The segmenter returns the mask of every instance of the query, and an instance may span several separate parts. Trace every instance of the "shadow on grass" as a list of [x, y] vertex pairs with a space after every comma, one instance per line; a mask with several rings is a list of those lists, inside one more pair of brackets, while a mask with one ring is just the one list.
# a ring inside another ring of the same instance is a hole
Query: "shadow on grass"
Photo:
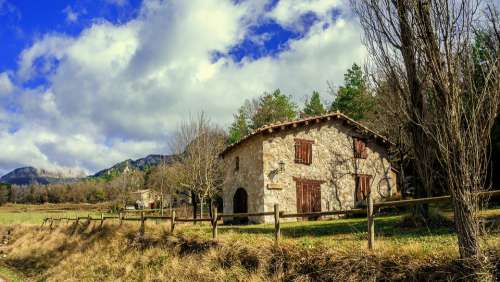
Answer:
[[[358, 235], [366, 233], [367, 227], [367, 219], [357, 218], [355, 219], [346, 219], [311, 221], [305, 221], [282, 223], [281, 228], [281, 232], [282, 236], [290, 238], [295, 238], [307, 236], [312, 236], [317, 237], [338, 235], [345, 234], [351, 234]], [[396, 227], [401, 217], [381, 217], [375, 219], [375, 231], [378, 236], [401, 238], [420, 236], [444, 235], [454, 233], [453, 229], [445, 226], [436, 228], [428, 228], [424, 227], [418, 228], [406, 228]], [[263, 225], [223, 226], [220, 228], [221, 232], [226, 232], [231, 231], [239, 233], [258, 234], [265, 234], [270, 235], [274, 234], [274, 225], [270, 224]]]

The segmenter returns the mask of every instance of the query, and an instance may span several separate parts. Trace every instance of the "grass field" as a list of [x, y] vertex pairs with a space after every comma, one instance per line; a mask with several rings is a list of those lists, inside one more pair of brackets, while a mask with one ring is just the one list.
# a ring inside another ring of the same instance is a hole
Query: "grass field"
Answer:
[[[310, 221], [287, 222], [281, 223], [281, 232], [283, 240], [292, 240], [306, 247], [320, 244], [342, 249], [358, 248], [366, 246], [366, 218], [356, 218]], [[423, 226], [419, 228], [406, 228], [399, 225], [405, 215], [394, 215], [390, 216], [377, 216], [375, 222], [376, 244], [397, 249], [411, 247], [408, 251], [434, 252], [440, 250], [456, 252], [456, 236], [451, 222], [438, 226]], [[91, 212], [84, 210], [69, 211], [65, 210], [40, 210], [28, 211], [24, 208], [16, 207], [0, 208], [0, 225], [29, 224], [37, 225], [42, 223], [45, 217], [71, 217], [91, 215], [95, 217], [99, 216], [100, 212]], [[219, 234], [221, 238], [238, 236], [242, 240], [254, 241], [260, 238], [272, 239], [274, 235], [274, 224], [256, 224], [243, 226], [219, 225]], [[177, 232], [187, 236], [194, 236], [204, 239], [211, 239], [211, 226], [207, 223], [185, 223], [177, 225]], [[481, 212], [486, 217], [500, 217], [500, 206]], [[500, 234], [493, 232], [485, 238], [485, 244], [490, 244], [500, 238]], [[164, 229], [168, 229], [169, 223], [164, 221], [158, 224], [153, 221], [148, 221], [146, 227], [166, 225]], [[451, 221], [452, 217], [451, 211], [440, 213]]]
[[93, 205], [89, 204], [53, 204], [35, 205], [13, 204], [8, 204], [0, 207], [0, 225], [27, 224], [41, 224], [46, 217], [68, 217], [85, 216], [89, 215], [94, 216], [100, 215], [100, 210], [104, 210], [109, 206], [106, 204], [97, 204]]
[[12, 282], [21, 282], [25, 281], [25, 278], [19, 273], [7, 267], [0, 265], [0, 278], [6, 279], [7, 281]]
[[100, 215], [101, 214], [96, 212], [82, 211], [30, 211], [26, 212], [22, 211], [5, 211], [0, 208], [0, 225], [26, 224], [41, 224], [46, 217], [64, 217], [71, 216], [69, 217], [81, 216], [85, 216], [89, 215], [94, 216]]
[[[27, 211], [0, 209], [0, 235], [11, 229], [14, 239], [5, 249], [7, 257], [0, 262], [34, 280], [45, 279], [49, 281], [73, 280], [98, 281], [185, 281], [198, 280], [223, 281], [281, 281], [339, 280], [362, 281], [371, 276], [417, 281], [435, 274], [437, 280], [453, 280], [463, 274], [459, 268], [457, 241], [449, 211], [441, 213], [442, 224], [416, 227], [403, 227], [402, 222], [406, 222], [406, 215], [377, 216], [375, 220], [376, 239], [374, 253], [367, 250], [366, 218], [352, 218], [282, 223], [282, 238], [279, 248], [275, 246], [273, 238], [274, 224], [246, 225], [242, 226], [220, 225], [217, 242], [211, 241], [211, 229], [208, 223], [201, 224], [179, 223], [174, 234], [168, 232], [170, 224], [167, 220], [156, 223], [153, 219], [146, 222], [146, 234], [144, 238], [137, 237], [139, 226], [137, 222], [126, 222], [120, 227], [116, 221], [108, 221], [101, 230], [98, 222], [81, 222], [78, 228], [65, 222], [55, 226], [53, 230], [39, 226], [45, 216], [87, 215], [88, 211], [65, 212]], [[483, 236], [481, 243], [497, 264], [500, 257], [500, 226], [489, 227], [488, 235]], [[500, 217], [500, 207], [483, 211], [484, 218]]]
[[[375, 218], [376, 249], [387, 251], [402, 252], [410, 256], [420, 256], [430, 254], [438, 254], [450, 257], [457, 256], [458, 252], [456, 235], [451, 222], [442, 226], [423, 226], [418, 228], [404, 227], [399, 226], [405, 215], [383, 216]], [[348, 251], [354, 249], [365, 249], [367, 245], [367, 223], [365, 218], [352, 218], [350, 219], [322, 220], [318, 221], [305, 221], [282, 223], [281, 228], [281, 233], [283, 240], [288, 240], [307, 248], [311, 248], [321, 246], [343, 251]], [[233, 237], [250, 242], [257, 242], [263, 238], [272, 240], [274, 235], [274, 224], [260, 224], [258, 225], [236, 226], [219, 226], [219, 233], [221, 238]], [[197, 236], [204, 239], [210, 239], [211, 231], [209, 224], [194, 226], [190, 224], [180, 225], [179, 233], [191, 236]], [[490, 230], [488, 235], [483, 238], [483, 246], [490, 248], [500, 248], [500, 230]], [[487, 216], [500, 216], [500, 208], [486, 211]], [[448, 212], [445, 217], [452, 218]]]

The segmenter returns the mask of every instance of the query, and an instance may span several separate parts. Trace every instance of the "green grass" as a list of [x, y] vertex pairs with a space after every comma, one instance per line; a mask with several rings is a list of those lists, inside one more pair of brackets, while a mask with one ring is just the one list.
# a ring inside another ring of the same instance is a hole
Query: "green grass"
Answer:
[[[458, 254], [456, 233], [452, 227], [443, 226], [439, 227], [433, 227], [403, 228], [398, 226], [404, 215], [380, 216], [375, 219], [376, 246], [380, 249], [390, 249], [396, 251], [403, 251], [412, 254], [419, 255], [440, 252], [452, 254]], [[326, 246], [347, 251], [353, 248], [366, 248], [367, 242], [367, 223], [366, 218], [348, 218], [341, 219], [310, 221], [286, 222], [281, 224], [281, 235], [284, 240], [293, 242], [306, 247]], [[228, 237], [236, 237], [241, 240], [255, 243], [264, 238], [271, 240], [274, 238], [274, 224], [258, 224], [239, 226], [223, 225], [219, 226], [219, 234], [221, 238]], [[179, 228], [179, 234], [192, 235], [207, 239], [211, 237], [211, 227], [207, 224], [192, 225], [183, 223]], [[498, 245], [500, 241], [500, 230], [495, 230], [485, 237], [483, 243], [487, 245]], [[500, 215], [500, 209], [487, 210], [484, 216]], [[448, 213], [448, 217], [452, 216]]]
[[[170, 221], [146, 221], [146, 236], [138, 238], [139, 223], [130, 221], [118, 226], [118, 220], [107, 221], [101, 230], [99, 222], [94, 221], [89, 224], [81, 223], [77, 229], [65, 224], [52, 229], [22, 224], [12, 228], [0, 226], [0, 230], [12, 230], [12, 241], [8, 246], [4, 262], [22, 272], [31, 279], [46, 277], [50, 281], [78, 280], [83, 281], [121, 280], [126, 281], [153, 281], [157, 278], [175, 274], [179, 281], [211, 280], [206, 277], [218, 277], [212, 281], [267, 281], [276, 278], [269, 276], [267, 265], [280, 266], [282, 260], [288, 262], [287, 267], [291, 267], [286, 280], [292, 280], [301, 275], [311, 275], [317, 267], [330, 273], [346, 274], [355, 268], [353, 279], [337, 279], [342, 280], [364, 281], [365, 276], [355, 276], [361, 273], [370, 273], [374, 269], [381, 269], [398, 277], [426, 277], [411, 275], [416, 272], [428, 274], [436, 272], [445, 273], [443, 277], [452, 277], [458, 257], [457, 239], [456, 234], [450, 225], [434, 227], [400, 227], [404, 215], [377, 216], [375, 220], [376, 239], [374, 252], [367, 251], [367, 218], [350, 218], [312, 221], [281, 222], [282, 239], [277, 250], [274, 241], [274, 224], [240, 225], [219, 225], [218, 242], [211, 242], [211, 226], [207, 223], [178, 223], [173, 237], [169, 233]], [[5, 215], [11, 218], [9, 222], [39, 224], [45, 216], [87, 215], [88, 211], [67, 212], [30, 211], [0, 210], [0, 224], [6, 222]], [[483, 237], [482, 246], [496, 254], [500, 249], [500, 227]], [[482, 213], [487, 217], [500, 217], [500, 209], [491, 209]], [[0, 258], [0, 274], [7, 277], [3, 272]], [[254, 270], [253, 263], [257, 261], [258, 271]], [[445, 212], [446, 218], [452, 216], [449, 212]], [[406, 276], [398, 276], [404, 271]]]
[[[280, 227], [283, 240], [290, 241], [306, 247], [324, 246], [347, 250], [354, 248], [366, 248], [367, 226], [366, 218], [347, 218], [341, 219], [289, 222], [283, 222]], [[458, 252], [456, 245], [456, 234], [452, 227], [444, 226], [437, 227], [403, 228], [398, 226], [404, 215], [394, 215], [390, 216], [377, 216], [375, 221], [376, 245], [380, 248], [385, 248], [405, 251], [410, 253], [415, 252], [429, 253], [438, 250], [449, 252], [454, 254]], [[45, 217], [66, 217], [87, 216], [89, 211], [32, 211], [0, 209], [0, 225], [25, 224], [41, 224]], [[274, 224], [236, 225], [219, 225], [219, 235], [220, 239], [232, 238], [253, 243], [263, 240], [274, 240]], [[211, 239], [211, 227], [207, 222], [194, 225], [190, 223], [177, 223], [176, 232], [186, 236], [195, 236], [205, 239]], [[496, 241], [500, 241], [500, 230], [489, 233], [483, 243], [487, 244], [499, 245]], [[490, 209], [483, 212], [484, 217], [500, 216], [500, 209]], [[168, 231], [169, 221], [162, 221], [159, 226]], [[148, 227], [156, 226], [154, 219], [146, 222], [146, 234]], [[445, 212], [447, 217], [452, 217], [451, 212]], [[96, 217], [101, 214], [96, 212], [90, 215]], [[118, 221], [108, 221], [109, 224]], [[139, 224], [134, 222], [129, 224]]]
[[11, 269], [4, 266], [0, 265], [0, 277], [7, 279], [10, 282], [21, 282], [25, 281], [25, 280], [22, 275], [17, 272], [16, 272]]
[[59, 211], [55, 212], [47, 211], [10, 211], [0, 210], [0, 225], [26, 224], [42, 224], [43, 220], [48, 217], [67, 217], [86, 216], [89, 214], [92, 216], [96, 216], [100, 215], [100, 213], [85, 211]]

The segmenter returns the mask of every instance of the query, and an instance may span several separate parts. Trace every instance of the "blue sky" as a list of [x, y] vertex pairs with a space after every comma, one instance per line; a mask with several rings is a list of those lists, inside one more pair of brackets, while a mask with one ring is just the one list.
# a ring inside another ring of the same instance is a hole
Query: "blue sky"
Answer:
[[0, 154], [0, 175], [16, 167], [29, 165], [45, 169], [90, 173], [127, 158], [137, 158], [152, 153], [169, 153], [168, 140], [180, 122], [201, 111], [208, 114], [213, 122], [225, 127], [231, 122], [232, 115], [245, 100], [277, 88], [292, 96], [300, 105], [313, 90], [319, 90], [327, 101], [327, 81], [337, 84], [342, 81], [342, 73], [355, 62], [362, 63], [367, 53], [360, 42], [359, 26], [344, 1], [328, 0], [291, 0], [287, 1], [265, 0], [194, 0], [190, 1], [130, 0], [31, 1], [25, 0], [0, 0], [0, 130], [0, 146], [5, 149]]

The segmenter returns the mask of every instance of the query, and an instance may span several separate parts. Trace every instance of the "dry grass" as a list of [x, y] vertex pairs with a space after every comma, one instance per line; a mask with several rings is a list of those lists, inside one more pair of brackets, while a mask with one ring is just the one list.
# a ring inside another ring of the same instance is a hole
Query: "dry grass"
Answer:
[[[273, 225], [220, 226], [218, 241], [210, 240], [210, 227], [206, 224], [177, 224], [175, 235], [167, 233], [168, 221], [157, 224], [152, 221], [147, 221], [145, 237], [138, 236], [138, 223], [126, 222], [121, 227], [115, 222], [106, 222], [103, 228], [99, 229], [99, 221], [88, 224], [84, 221], [77, 226], [60, 222], [52, 231], [46, 226], [41, 229], [38, 219], [41, 211], [25, 212], [12, 211], [4, 213], [10, 216], [20, 216], [30, 216], [37, 225], [21, 224], [0, 226], [0, 238], [10, 238], [8, 244], [0, 246], [0, 256], [7, 255], [0, 259], [0, 270], [2, 265], [20, 272], [30, 280], [41, 281], [283, 281], [364, 281], [375, 277], [381, 280], [408, 281], [468, 279], [467, 272], [458, 258], [455, 233], [449, 225], [423, 226], [411, 227], [400, 223], [409, 220], [403, 216], [381, 216], [376, 218], [376, 250], [370, 253], [366, 248], [366, 218], [355, 218], [325, 221], [291, 222], [282, 224], [282, 240], [278, 248], [273, 241]], [[484, 238], [482, 245], [487, 251], [497, 273], [500, 273], [500, 226], [496, 225]], [[500, 209], [487, 211], [483, 216], [490, 218], [500, 216]], [[446, 217], [451, 218], [449, 212]]]
[[[363, 238], [357, 238], [357, 243], [347, 234], [340, 234], [338, 238], [330, 236], [310, 243], [285, 236], [279, 247], [274, 244], [271, 236], [227, 230], [222, 231], [219, 241], [208, 240], [205, 231], [209, 229], [202, 225], [193, 228], [189, 225], [180, 225], [179, 231], [173, 236], [165, 231], [166, 225], [148, 224], [146, 234], [143, 238], [137, 235], [138, 225], [125, 223], [122, 227], [109, 222], [101, 229], [96, 224], [62, 225], [54, 229], [20, 225], [0, 228], [0, 234], [6, 234], [10, 230], [12, 240], [0, 250], [8, 256], [0, 262], [20, 271], [32, 280], [61, 281], [283, 281], [365, 281], [373, 277], [397, 281], [447, 280], [466, 279], [467, 272], [462, 269], [454, 244], [434, 244], [428, 249], [422, 248], [425, 244], [418, 240], [413, 243], [408, 239], [405, 244], [396, 244], [389, 238], [377, 237], [377, 249], [372, 254], [366, 250]], [[491, 235], [484, 242], [492, 260], [499, 268], [500, 246], [498, 235]], [[440, 242], [445, 242], [449, 239], [446, 234]], [[349, 243], [344, 244], [342, 237]]]
[[98, 203], [94, 204], [86, 203], [60, 203], [56, 204], [52, 203], [36, 204], [20, 204], [8, 203], [1, 206], [0, 210], [5, 211], [22, 211], [26, 212], [33, 211], [50, 211], [73, 210], [98, 211], [105, 211], [110, 209], [112, 205], [111, 203]]

